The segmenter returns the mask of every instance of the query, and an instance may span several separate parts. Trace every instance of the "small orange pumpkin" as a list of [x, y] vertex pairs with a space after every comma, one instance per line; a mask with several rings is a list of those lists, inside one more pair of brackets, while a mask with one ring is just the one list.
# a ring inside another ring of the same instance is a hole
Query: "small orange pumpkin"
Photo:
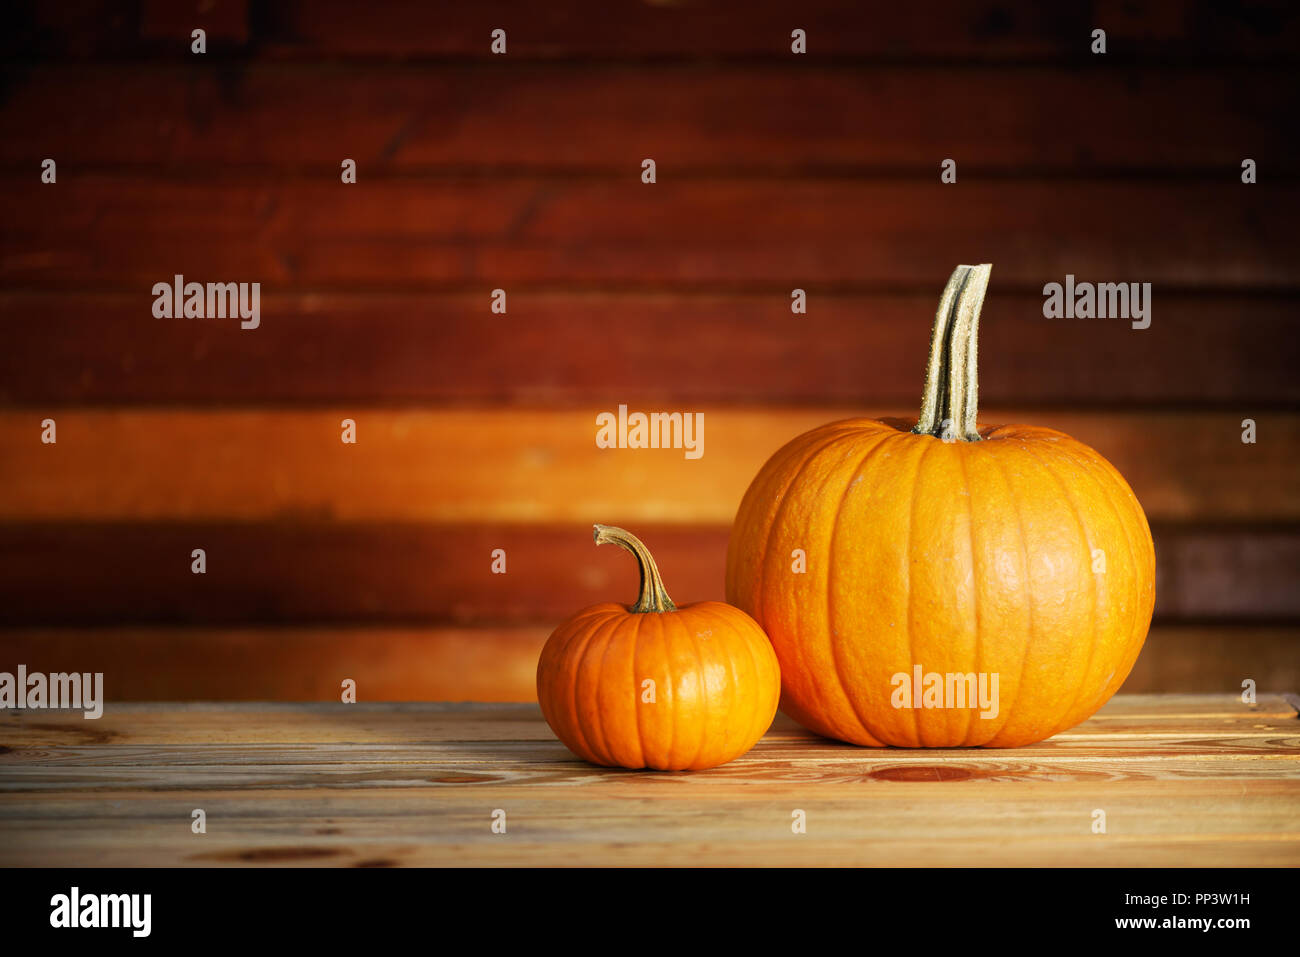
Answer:
[[705, 769], [725, 763], [748, 751], [765, 733], [775, 714], [780, 691], [780, 676], [774, 651], [758, 624], [741, 610], [720, 602], [701, 602], [677, 608], [668, 596], [652, 556], [641, 541], [624, 529], [596, 524], [594, 536], [597, 545], [613, 542], [636, 555], [641, 573], [640, 598], [632, 607], [609, 602], [588, 607], [560, 625], [544, 645], [537, 669], [537, 694], [546, 722], [565, 745], [583, 759], [599, 765], [668, 770]]
[[[822, 735], [872, 747], [1024, 746], [1070, 727], [1092, 715], [1122, 685], [1143, 645], [1153, 610], [1155, 556], [1146, 516], [1126, 481], [1099, 453], [1062, 433], [1038, 426], [977, 426], [977, 325], [991, 266], [959, 266], [948, 282], [936, 316], [921, 414], [918, 421], [851, 419], [822, 426], [787, 443], [763, 466], [742, 500], [729, 544], [726, 597], [762, 624], [777, 651], [783, 682], [782, 711]], [[802, 573], [791, 564], [796, 549], [805, 555]]]

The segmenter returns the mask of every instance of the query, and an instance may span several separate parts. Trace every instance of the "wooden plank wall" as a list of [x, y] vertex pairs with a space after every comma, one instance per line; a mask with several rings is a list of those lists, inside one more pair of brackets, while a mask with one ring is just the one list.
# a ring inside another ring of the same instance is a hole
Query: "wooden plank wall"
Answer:
[[[1205, 1], [909, 4], [559, 0], [549, 3], [84, 3], [19, 3], [6, 18], [0, 128], [0, 670], [102, 670], [116, 699], [334, 699], [342, 678], [356, 678], [362, 699], [529, 700], [539, 647], [556, 620], [593, 601], [631, 599], [636, 576], [624, 554], [590, 545], [592, 521], [631, 525], [650, 543], [678, 601], [721, 597], [727, 528], [743, 489], [765, 457], [796, 433], [836, 416], [914, 411], [935, 300], [955, 263], [995, 263], [980, 344], [984, 418], [1048, 423], [1096, 446], [1127, 475], [1152, 520], [1160, 565], [1155, 626], [1125, 691], [1287, 690], [1300, 683], [1300, 437], [1296, 291], [1300, 16], [1286, 2], [1225, 5]], [[705, 412], [705, 455], [596, 450], [594, 416], [623, 402], [633, 409]], [[1070, 273], [1082, 280], [1153, 283], [1152, 324], [1042, 318], [1042, 285]], [[179, 273], [194, 281], [262, 282], [262, 322], [153, 318], [151, 285]], [[807, 30], [808, 55], [789, 53], [791, 29]], [[790, 314], [791, 289], [808, 291], [808, 315]], [[1107, 55], [1088, 52], [1093, 27], [1107, 29]], [[489, 53], [492, 29], [507, 30], [507, 55]], [[191, 549], [206, 549], [207, 574], [190, 574]], [[341, 419], [357, 421], [357, 445], [340, 442]], [[189, 52], [193, 28], [207, 30], [207, 54]], [[44, 418], [57, 420], [57, 445], [39, 442]], [[1242, 159], [1258, 163], [1258, 184], [1240, 183]], [[494, 288], [507, 290], [508, 313], [488, 311]], [[657, 184], [640, 183], [643, 158], [657, 160]], [[57, 159], [57, 184], [39, 182], [45, 157]], [[340, 183], [342, 159], [357, 161], [358, 183]], [[957, 184], [939, 182], [944, 158], [957, 160]], [[1242, 419], [1256, 420], [1258, 442], [1242, 444]], [[507, 574], [491, 573], [496, 548], [507, 552]]]

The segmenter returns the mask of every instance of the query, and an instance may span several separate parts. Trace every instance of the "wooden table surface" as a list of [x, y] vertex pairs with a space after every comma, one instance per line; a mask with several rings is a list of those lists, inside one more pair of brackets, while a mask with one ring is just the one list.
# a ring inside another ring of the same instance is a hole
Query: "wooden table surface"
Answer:
[[[100, 720], [85, 720], [79, 712], [9, 711], [0, 713], [0, 865], [933, 865], [1294, 866], [1300, 863], [1300, 726], [1295, 695], [1263, 695], [1251, 706], [1230, 695], [1117, 696], [1090, 721], [1039, 745], [1015, 750], [870, 750], [810, 736], [782, 716], [750, 754], [713, 771], [671, 774], [600, 769], [577, 760], [554, 738], [534, 705], [436, 704], [141, 704], [112, 706]], [[206, 834], [191, 833], [192, 811], [206, 813]], [[1092, 833], [1096, 810], [1105, 811], [1106, 834]], [[806, 834], [792, 832], [795, 811], [805, 812]], [[505, 834], [492, 831], [496, 811], [505, 811]]]

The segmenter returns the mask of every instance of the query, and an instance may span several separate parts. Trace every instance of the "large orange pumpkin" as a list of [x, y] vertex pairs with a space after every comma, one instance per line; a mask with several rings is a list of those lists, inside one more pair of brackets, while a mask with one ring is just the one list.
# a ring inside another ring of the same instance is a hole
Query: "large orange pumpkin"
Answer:
[[1022, 745], [1043, 739], [1088, 718], [1118, 689], [1133, 665], [1148, 631], [1154, 600], [1154, 549], [1144, 512], [1122, 475], [1096, 451], [1056, 430], [1023, 425], [977, 426], [976, 337], [990, 266], [959, 266], [948, 283], [936, 316], [921, 412], [918, 421], [853, 419], [828, 424], [786, 443], [761, 469], [740, 504], [729, 546], [726, 597], [761, 623], [776, 648], [782, 675], [782, 711], [821, 735], [869, 746], [941, 747]]
[[537, 692], [544, 718], [563, 743], [580, 757], [600, 765], [667, 770], [706, 769], [729, 761], [748, 751], [765, 733], [775, 715], [780, 692], [780, 678], [775, 654], [763, 631], [749, 615], [729, 605], [711, 601], [676, 607], [668, 596], [652, 556], [641, 541], [624, 529], [595, 525], [596, 544], [615, 543], [635, 554], [641, 569], [641, 590], [638, 602], [631, 607], [613, 603], [592, 605], [558, 626], [543, 648], [537, 671]]

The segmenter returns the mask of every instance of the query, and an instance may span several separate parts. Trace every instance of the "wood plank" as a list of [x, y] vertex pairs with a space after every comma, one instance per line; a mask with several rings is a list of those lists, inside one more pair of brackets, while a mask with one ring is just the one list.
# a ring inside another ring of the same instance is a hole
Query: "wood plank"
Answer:
[[12, 675], [20, 662], [34, 672], [46, 667], [49, 674], [65, 670], [55, 662], [76, 661], [68, 668], [103, 673], [107, 697], [118, 700], [339, 700], [344, 680], [355, 680], [358, 700], [534, 701], [537, 661], [550, 627], [533, 625], [479, 629], [410, 627], [357, 627], [186, 629], [111, 627], [94, 632], [63, 629], [0, 630], [0, 660]]
[[65, 172], [54, 189], [29, 174], [0, 177], [0, 218], [11, 225], [0, 238], [0, 281], [38, 284], [92, 282], [137, 289], [142, 297], [178, 272], [198, 281], [259, 281], [273, 291], [297, 284], [490, 283], [489, 288], [527, 282], [762, 283], [785, 290], [822, 282], [939, 288], [954, 264], [978, 256], [997, 265], [997, 287], [1035, 289], [1071, 274], [1083, 281], [1152, 282], [1155, 288], [1294, 288], [1297, 276], [1289, 256], [1293, 209], [1300, 205], [1300, 186], [1281, 183], [1242, 187], [1234, 170], [1220, 185], [1167, 180], [1151, 182], [965, 181], [943, 186], [930, 159], [918, 164], [932, 182], [868, 180], [681, 179], [662, 167], [655, 185], [641, 184], [637, 157], [621, 179], [414, 177], [342, 186], [333, 173], [316, 181], [176, 179]]
[[[627, 402], [726, 403], [918, 403], [936, 291], [851, 293], [808, 289], [808, 314], [792, 315], [788, 291], [751, 292], [554, 290], [527, 287], [509, 290], [507, 316], [489, 314], [489, 292], [262, 292], [262, 326], [246, 332], [233, 322], [167, 321], [152, 316], [152, 297], [137, 292], [0, 292], [0, 330], [9, 346], [0, 352], [0, 402], [15, 404], [226, 403], [383, 402], [500, 402], [553, 406]], [[1042, 294], [993, 288], [986, 301], [980, 334], [981, 395], [984, 402], [1113, 407], [1130, 403], [1261, 408], [1300, 404], [1300, 348], [1289, 296], [1161, 293], [1150, 328], [1134, 331], [1127, 322], [1045, 320]]]
[[[5, 777], [5, 793], [31, 795], [95, 789], [107, 793], [148, 789], [166, 772], [170, 790], [238, 792], [274, 788], [330, 790], [364, 788], [377, 781], [390, 790], [426, 789], [429, 784], [488, 783], [521, 787], [593, 784], [601, 772], [575, 764], [558, 740], [546, 746], [485, 747], [481, 744], [456, 748], [429, 746], [387, 749], [377, 755], [375, 747], [325, 745], [231, 749], [215, 746], [129, 748], [117, 746], [61, 747], [52, 752], [13, 751], [0, 761]], [[1203, 746], [1193, 753], [1172, 755], [1163, 751], [1134, 752], [1119, 746], [1100, 759], [1011, 754], [999, 762], [928, 757], [927, 762], [904, 760], [880, 766], [879, 757], [858, 754], [830, 768], [824, 763], [813, 773], [807, 767], [809, 748], [791, 749], [791, 757], [762, 752], [769, 775], [779, 770], [786, 782], [801, 781], [822, 788], [873, 781], [967, 780], [994, 783], [1031, 783], [1048, 771], [1058, 781], [1094, 782], [1161, 780], [1178, 784], [1224, 777], [1224, 771], [1207, 762]], [[1244, 781], [1269, 782], [1295, 768], [1296, 756], [1300, 736], [1283, 737], [1275, 731], [1272, 735], [1225, 739], [1242, 759], [1236, 775]], [[711, 794], [753, 768], [735, 765], [703, 782]], [[623, 798], [653, 798], [656, 785], [623, 787]], [[495, 773], [483, 771], [487, 760], [506, 768]]]
[[[597, 408], [584, 410], [405, 410], [345, 407], [307, 411], [69, 410], [56, 414], [58, 444], [42, 444], [42, 411], [0, 411], [0, 521], [300, 520], [561, 523], [730, 523], [744, 491], [764, 461], [788, 440], [823, 423], [863, 414], [847, 408], [765, 409], [716, 407], [692, 410], [704, 416], [702, 456], [688, 460], [686, 449], [601, 449], [595, 445]], [[1241, 443], [1241, 414], [1136, 412], [1095, 414], [986, 408], [981, 421], [1041, 423], [1058, 429], [1101, 451], [1127, 478], [1152, 521], [1295, 521], [1299, 519], [1300, 423], [1290, 414], [1257, 414], [1258, 443]], [[342, 444], [340, 423], [347, 417], [357, 422], [357, 444]], [[910, 409], [871, 409], [873, 415], [909, 415]]]
[[[557, 739], [541, 719], [537, 704], [520, 703], [374, 702], [361, 697], [356, 704], [323, 703], [249, 702], [119, 702], [106, 709], [104, 716], [89, 723], [78, 713], [54, 709], [43, 713], [0, 710], [1, 744], [14, 749], [45, 749], [83, 744], [110, 743], [122, 746], [196, 744], [263, 746], [302, 743], [362, 744], [387, 746], [453, 740], [470, 742], [499, 740], [553, 742]], [[1247, 711], [1265, 721], [1285, 720], [1288, 704], [1276, 695], [1261, 695], [1256, 707]], [[1199, 720], [1206, 710], [1205, 696], [1195, 696], [1178, 709]], [[777, 720], [789, 733], [804, 733], [781, 715]], [[1212, 713], [1217, 719], [1228, 706], [1219, 695], [1219, 706]], [[1131, 713], [1126, 703], [1119, 713]]]
[[1154, 628], [1123, 688], [1135, 692], [1177, 690], [1191, 692], [1241, 691], [1246, 679], [1255, 681], [1257, 687], [1279, 688], [1289, 680], [1292, 686], [1300, 674], [1300, 634], [1290, 627], [1248, 626], [1194, 627]]
[[[216, 627], [114, 626], [102, 628], [21, 628], [0, 630], [0, 669], [13, 674], [20, 663], [34, 673], [103, 672], [110, 709], [120, 702], [150, 700], [230, 700], [337, 701], [344, 678], [357, 681], [359, 701], [425, 701], [429, 700], [534, 701], [537, 657], [555, 622], [550, 624], [484, 627], [355, 626], [313, 627]], [[1253, 679], [1262, 693], [1296, 686], [1300, 671], [1300, 629], [1294, 626], [1188, 626], [1156, 625], [1124, 687], [1128, 693], [1192, 690], [1241, 693], [1243, 679]], [[102, 719], [79, 725], [93, 743], [107, 726]]]
[[[78, 175], [106, 164], [198, 170], [224, 166], [311, 170], [322, 179], [337, 180], [342, 157], [356, 159], [362, 184], [379, 174], [482, 167], [624, 175], [649, 156], [673, 176], [711, 171], [732, 175], [887, 173], [933, 180], [942, 159], [953, 156], [964, 176], [1049, 174], [1076, 177], [1119, 171], [1173, 175], [1197, 172], [1209, 180], [1234, 180], [1246, 153], [1260, 165], [1262, 183], [1295, 174], [1300, 164], [1287, 129], [1272, 118], [1300, 112], [1300, 94], [1289, 69], [1071, 71], [1052, 68], [945, 69], [706, 65], [684, 69], [616, 64], [563, 68], [517, 62], [467, 70], [465, 66], [252, 65], [234, 75], [219, 63], [148, 67], [51, 65], [8, 71], [6, 99], [0, 105], [0, 160], [20, 167], [33, 163], [33, 145]], [[1160, 135], [1151, 135], [1151, 116], [1161, 116]]]
[[773, 2], [647, 3], [611, 5], [594, 0], [562, 0], [542, 6], [523, 7], [509, 0], [486, 0], [449, 9], [407, 0], [360, 9], [346, 0], [293, 0], [249, 8], [245, 0], [215, 0], [188, 14], [163, 0], [124, 5], [92, 0], [53, 5], [24, 0], [16, 4], [9, 33], [0, 49], [13, 57], [153, 57], [181, 59], [180, 42], [193, 24], [206, 26], [227, 42], [214, 44], [212, 55], [255, 54], [279, 58], [366, 57], [401, 59], [436, 57], [488, 59], [490, 30], [508, 27], [510, 59], [565, 59], [729, 57], [787, 59], [792, 26], [801, 26], [809, 35], [809, 57], [981, 61], [1062, 60], [1087, 63], [1089, 30], [1101, 21], [1110, 29], [1110, 58], [1123, 63], [1135, 58], [1191, 62], [1237, 58], [1294, 56], [1299, 30], [1292, 7], [1278, 0], [1239, 7], [1198, 0], [1139, 5], [1110, 0], [1097, 3], [1014, 4], [977, 0], [945, 5], [943, 17], [926, 8], [905, 5], [872, 9], [869, 24], [859, 8], [831, 0], [809, 0], [796, 8]]
[[[742, 803], [705, 801], [655, 806], [655, 802], [593, 801], [579, 810], [559, 799], [525, 804], [526, 820], [563, 821], [563, 826], [533, 824], [519, 840], [491, 842], [492, 836], [466, 838], [484, 823], [482, 795], [439, 802], [439, 831], [433, 834], [427, 794], [393, 806], [386, 800], [360, 800], [362, 810], [341, 811], [338, 792], [327, 792], [329, 800], [282, 802], [272, 811], [259, 795], [254, 817], [244, 810], [245, 795], [226, 803], [206, 792], [175, 792], [161, 801], [143, 792], [121, 794], [126, 801], [142, 801], [136, 820], [126, 823], [101, 815], [102, 800], [87, 796], [67, 806], [67, 818], [39, 828], [24, 814], [47, 798], [28, 799], [5, 832], [7, 843], [0, 853], [4, 866], [251, 866], [464, 867], [468, 866], [613, 867], [980, 867], [997, 866], [1106, 867], [1294, 867], [1300, 859], [1300, 835], [1283, 829], [1296, 804], [1290, 794], [1269, 797], [1210, 795], [1201, 806], [1204, 814], [1239, 823], [1231, 830], [1192, 834], [1152, 834], [1161, 819], [1149, 808], [1158, 792], [1149, 785], [1132, 795], [1117, 795], [1107, 807], [1131, 828], [1125, 834], [1056, 836], [1087, 816], [1098, 785], [1082, 783], [1074, 793], [1058, 795], [1071, 801], [1070, 813], [1047, 813], [1041, 794], [1010, 805], [993, 791], [984, 800], [999, 800], [999, 814], [1016, 815], [1017, 831], [964, 839], [951, 832], [928, 837], [897, 829], [904, 821], [952, 819], [954, 807], [919, 803], [887, 814], [854, 800], [815, 805], [821, 838], [787, 841], [789, 808], [807, 804], [806, 793], [772, 792], [772, 803], [782, 806], [758, 827], [707, 827], [695, 842], [682, 821], [752, 820], [753, 809]], [[221, 815], [229, 830], [202, 843], [178, 835], [196, 806]]]
[[[594, 548], [588, 526], [349, 523], [105, 523], [93, 524], [44, 523], [0, 525], [0, 625], [85, 625], [119, 623], [238, 624], [372, 623], [530, 623], [559, 621], [579, 608], [605, 600], [631, 601], [639, 584], [635, 564], [619, 552]], [[1212, 620], [1238, 623], [1300, 621], [1300, 594], [1292, 585], [1300, 574], [1300, 527], [1158, 525], [1153, 529], [1157, 558], [1155, 621]], [[638, 525], [637, 532], [652, 548], [674, 599], [684, 604], [723, 595], [729, 526]], [[205, 549], [207, 571], [201, 578], [191, 573], [192, 549]], [[507, 573], [494, 574], [492, 554], [498, 548], [505, 551]]]
[[[557, 742], [534, 703], [360, 702], [355, 704], [267, 702], [116, 702], [92, 723], [74, 711], [0, 711], [1, 743], [14, 750], [53, 753], [49, 749], [111, 744], [122, 748], [165, 745], [250, 746], [249, 755], [262, 746], [305, 744], [345, 744], [396, 747], [439, 742]], [[1185, 736], [1208, 725], [1238, 737], [1249, 731], [1290, 732], [1299, 714], [1287, 694], [1261, 693], [1252, 705], [1233, 694], [1144, 694], [1120, 693], [1077, 728], [1054, 737], [1052, 742], [1101, 734], [1135, 733], [1151, 737], [1171, 732]], [[851, 760], [873, 752], [813, 736], [780, 712], [757, 748], [776, 751], [790, 742], [817, 742], [820, 760]], [[926, 761], [1012, 755], [1026, 751], [925, 750], [890, 749], [889, 759], [924, 756]], [[1055, 745], [1042, 743], [1033, 746], [1041, 757]], [[573, 762], [575, 771], [588, 766]]]
[[[263, 706], [259, 703], [215, 709], [207, 703], [184, 706], [182, 724], [197, 741], [187, 745], [174, 734], [162, 733], [167, 742], [154, 742], [162, 716], [172, 709], [144, 703], [112, 710], [117, 722], [92, 734], [75, 712], [71, 721], [45, 721], [46, 714], [63, 719], [68, 712], [11, 712], [5, 730], [8, 749], [0, 754], [8, 790], [58, 789], [57, 779], [90, 772], [95, 768], [114, 768], [121, 777], [105, 785], [130, 787], [144, 774], [168, 766], [178, 775], [202, 767], [255, 775], [269, 764], [284, 774], [279, 787], [319, 783], [290, 779], [293, 773], [325, 775], [395, 765], [416, 765], [416, 775], [446, 771], [445, 784], [473, 783], [475, 767], [491, 760], [515, 765], [495, 780], [507, 785], [526, 782], [597, 786], [606, 772], [571, 755], [548, 729], [534, 705], [480, 705], [437, 703], [391, 713], [388, 705]], [[710, 775], [686, 775], [679, 788], [698, 785], [716, 789], [718, 779], [744, 779], [755, 764], [781, 764], [795, 777], [813, 770], [804, 761], [816, 757], [816, 779], [830, 784], [860, 781], [864, 764], [885, 766], [876, 779], [907, 783], [921, 780], [921, 774], [888, 774], [892, 769], [979, 768], [983, 779], [1036, 764], [1080, 769], [1089, 764], [1165, 761], [1166, 773], [1214, 776], [1212, 764], [1194, 768], [1185, 753], [1216, 754], [1230, 749], [1265, 763], [1284, 762], [1264, 774], [1296, 769], [1296, 715], [1284, 708], [1220, 699], [1214, 710], [1231, 712], [1227, 718], [1193, 713], [1171, 717], [1135, 715], [1124, 699], [1156, 696], [1119, 695], [1104, 724], [1099, 717], [1041, 743], [1014, 749], [868, 749], [818, 737], [781, 715], [749, 756]], [[298, 720], [305, 712], [330, 725], [327, 737], [345, 728], [362, 739], [317, 741]], [[213, 737], [197, 723], [202, 718], [234, 724], [239, 744], [229, 744], [225, 729]], [[239, 787], [276, 786], [252, 776], [228, 782]], [[142, 737], [139, 727], [147, 727], [148, 743], [129, 744], [125, 739]], [[340, 777], [332, 786], [351, 787], [359, 782]], [[427, 784], [427, 778], [403, 780], [403, 784]], [[624, 794], [651, 793], [631, 785]], [[399, 741], [397, 726], [408, 739]]]
[[1293, 584], [1300, 579], [1300, 538], [1286, 528], [1161, 528], [1157, 534], [1157, 604], [1171, 615], [1188, 619], [1230, 619], [1248, 617], [1277, 620], [1300, 617], [1300, 599]]
[[[1039, 745], [1012, 751], [857, 749], [792, 730], [784, 719], [748, 754], [721, 768], [697, 774], [614, 773], [579, 762], [551, 738], [535, 706], [358, 705], [125, 705], [94, 723], [103, 729], [99, 740], [86, 740], [86, 722], [64, 712], [1, 713], [0, 864], [348, 865], [673, 863], [910, 864], [1133, 865], [1159, 863], [1293, 865], [1300, 860], [1300, 834], [1293, 826], [1300, 793], [1300, 742], [1295, 708], [1281, 695], [1244, 705], [1237, 696], [1118, 696], [1089, 722]], [[210, 831], [198, 838], [178, 827], [196, 806], [206, 809]], [[791, 808], [807, 813], [808, 839], [789, 837]], [[490, 808], [507, 809], [508, 834], [492, 834]], [[1107, 834], [1091, 834], [1093, 808], [1107, 811]]]
[[[720, 843], [681, 846], [670, 841], [635, 841], [621, 835], [606, 842], [576, 846], [535, 843], [497, 846], [451, 842], [420, 846], [388, 839], [298, 843], [298, 835], [309, 833], [299, 824], [277, 820], [267, 829], [274, 837], [218, 841], [219, 850], [201, 852], [175, 838], [175, 816], [138, 831], [140, 846], [159, 849], [149, 858], [137, 848], [113, 846], [102, 836], [77, 837], [51, 832], [48, 840], [23, 836], [24, 851], [15, 852], [14, 861], [39, 860], [42, 866], [138, 866], [143, 860], [158, 865], [226, 866], [487, 867], [518, 866], [562, 867], [625, 866], [660, 867], [752, 867], [756, 866], [837, 867], [988, 867], [993, 860], [1002, 866], [1147, 867], [1185, 868], [1191, 859], [1206, 867], [1295, 867], [1296, 853], [1292, 837], [1217, 836], [1187, 840], [1116, 840], [1105, 846], [1079, 838], [1047, 845], [1011, 841], [956, 843], [950, 838], [928, 842], [890, 840], [888, 836], [810, 841], [776, 848], [764, 841], [736, 841], [729, 836]], [[378, 821], [371, 828], [385, 829]]]

